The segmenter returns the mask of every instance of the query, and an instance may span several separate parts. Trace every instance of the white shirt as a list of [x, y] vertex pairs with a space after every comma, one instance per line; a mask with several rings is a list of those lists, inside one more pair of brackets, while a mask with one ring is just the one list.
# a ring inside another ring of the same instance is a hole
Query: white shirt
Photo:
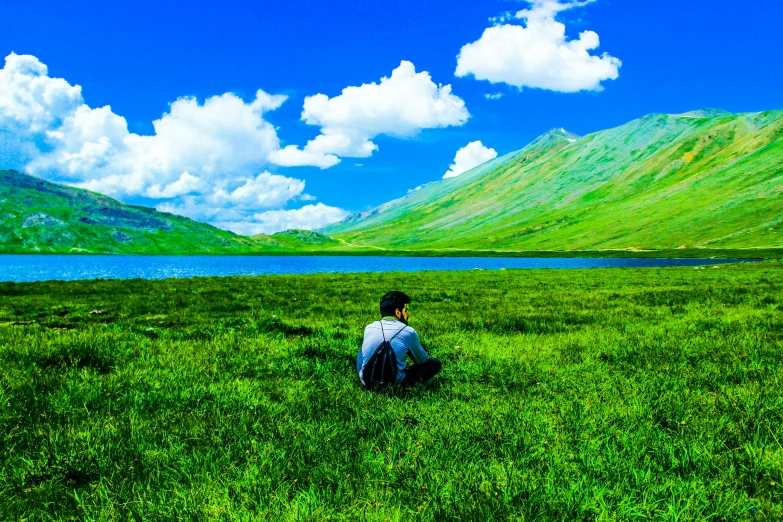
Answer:
[[365, 366], [377, 347], [386, 339], [390, 341], [396, 357], [398, 366], [397, 383], [405, 377], [406, 356], [410, 355], [415, 364], [420, 364], [425, 362], [430, 358], [421, 345], [417, 332], [411, 327], [393, 318], [385, 318], [367, 325], [365, 329], [362, 347], [357, 355], [357, 369], [360, 379], [363, 385], [362, 373]]

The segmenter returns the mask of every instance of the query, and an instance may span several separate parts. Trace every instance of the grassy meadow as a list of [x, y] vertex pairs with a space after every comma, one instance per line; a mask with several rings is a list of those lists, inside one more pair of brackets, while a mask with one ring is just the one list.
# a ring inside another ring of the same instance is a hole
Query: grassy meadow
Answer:
[[[783, 512], [783, 264], [776, 261], [701, 268], [554, 270], [398, 273], [0, 284], [0, 520], [7, 520], [569, 520], [779, 520]], [[364, 326], [378, 317], [378, 298], [389, 289], [403, 290], [413, 298], [411, 321], [429, 352], [443, 361], [445, 369], [434, 383], [385, 394], [360, 391], [354, 365]]]

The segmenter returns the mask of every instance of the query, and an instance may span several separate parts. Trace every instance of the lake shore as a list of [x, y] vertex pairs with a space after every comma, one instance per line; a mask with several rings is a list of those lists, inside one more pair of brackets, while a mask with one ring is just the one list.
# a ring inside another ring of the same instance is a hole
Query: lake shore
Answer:
[[363, 247], [331, 247], [322, 249], [314, 248], [303, 250], [270, 250], [253, 252], [231, 253], [167, 252], [116, 253], [106, 252], [94, 252], [83, 249], [71, 251], [32, 252], [25, 250], [0, 250], [0, 255], [101, 255], [124, 256], [174, 256], [178, 255], [201, 256], [250, 257], [257, 256], [380, 256], [403, 257], [497, 257], [520, 258], [637, 258], [684, 259], [703, 258], [726, 259], [783, 259], [783, 248], [733, 249], [666, 249], [660, 250], [628, 249], [578, 250], [520, 250], [516, 251], [460, 249], [412, 250]]

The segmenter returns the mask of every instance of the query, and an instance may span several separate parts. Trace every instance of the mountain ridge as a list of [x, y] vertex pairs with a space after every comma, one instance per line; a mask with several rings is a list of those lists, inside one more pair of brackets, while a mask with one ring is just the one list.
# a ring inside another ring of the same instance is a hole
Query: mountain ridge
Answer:
[[651, 114], [611, 129], [578, 136], [560, 128], [550, 129], [523, 148], [487, 162], [456, 177], [434, 181], [402, 197], [313, 232], [299, 230], [245, 237], [185, 217], [122, 203], [104, 195], [42, 180], [16, 171], [0, 171], [0, 253], [225, 254], [369, 253], [373, 254], [475, 252], [669, 252], [679, 249], [774, 249], [783, 247], [783, 110], [735, 114], [717, 109], [701, 109], [680, 114]]
[[549, 152], [560, 146], [570, 143], [569, 138], [579, 137], [559, 127], [550, 130], [539, 136], [524, 148], [493, 159], [479, 165], [455, 177], [432, 181], [422, 186], [420, 190], [415, 191], [366, 211], [351, 214], [339, 222], [319, 229], [321, 233], [329, 234], [335, 231], [340, 231], [342, 225], [352, 223], [372, 217], [401, 204], [409, 205], [418, 203], [431, 197], [431, 192], [441, 195], [449, 193], [470, 183], [492, 170], [500, 167], [520, 156], [525, 155], [525, 161], [529, 161]]
[[[431, 183], [420, 190], [367, 212], [368, 216], [324, 227], [321, 232], [355, 244], [388, 248], [471, 248], [524, 250], [629, 249], [671, 249], [681, 247], [761, 248], [783, 246], [780, 224], [782, 178], [780, 159], [783, 155], [783, 110], [736, 114], [714, 109], [702, 109], [679, 115], [651, 114], [617, 127], [569, 140], [556, 140], [551, 130], [524, 148], [488, 162], [453, 179], [467, 178], [449, 188], [442, 180]], [[763, 234], [751, 229], [771, 225]]]

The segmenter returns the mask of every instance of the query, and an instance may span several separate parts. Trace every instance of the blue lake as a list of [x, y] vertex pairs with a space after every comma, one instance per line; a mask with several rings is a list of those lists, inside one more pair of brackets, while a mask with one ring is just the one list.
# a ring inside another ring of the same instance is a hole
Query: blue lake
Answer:
[[539, 269], [543, 268], [560, 269], [621, 267], [653, 267], [715, 265], [743, 260], [720, 259], [641, 259], [573, 258], [399, 257], [349, 256], [117, 256], [95, 255], [0, 255], [0, 281], [25, 282], [52, 280], [119, 279], [141, 278], [146, 279], [180, 278], [210, 276], [367, 272], [446, 270], [462, 270]]

